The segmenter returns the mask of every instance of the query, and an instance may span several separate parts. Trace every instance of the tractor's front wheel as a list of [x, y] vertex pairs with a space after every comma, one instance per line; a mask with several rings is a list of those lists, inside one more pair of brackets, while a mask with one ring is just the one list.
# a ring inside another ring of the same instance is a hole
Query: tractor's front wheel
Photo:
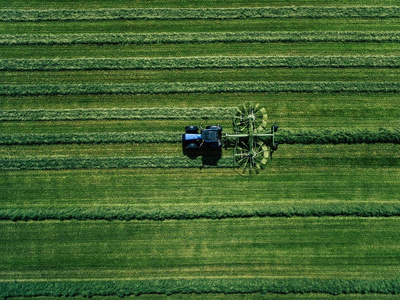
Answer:
[[185, 128], [185, 132], [188, 133], [197, 134], [199, 129], [197, 126], [186, 126]]

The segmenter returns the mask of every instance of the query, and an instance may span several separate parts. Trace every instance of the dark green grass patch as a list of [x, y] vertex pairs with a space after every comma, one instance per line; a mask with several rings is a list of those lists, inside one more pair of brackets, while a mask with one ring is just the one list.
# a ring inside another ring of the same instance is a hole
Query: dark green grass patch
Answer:
[[195, 294], [230, 295], [235, 294], [236, 296], [257, 293], [262, 295], [277, 294], [294, 294], [317, 293], [334, 295], [349, 294], [365, 294], [369, 293], [390, 294], [400, 294], [400, 284], [398, 280], [379, 281], [365, 280], [342, 280], [286, 279], [275, 280], [267, 279], [202, 279], [180, 280], [167, 279], [169, 280], [115, 281], [103, 281], [69, 282], [68, 281], [35, 283], [27, 282], [4, 283], [0, 286], [7, 291], [0, 295], [4, 298], [8, 297], [23, 296], [27, 297], [50, 296], [54, 297], [60, 295], [67, 297], [74, 297], [78, 296], [91, 298], [94, 296], [115, 296], [124, 297], [134, 295], [138, 296], [148, 294], [169, 295], [179, 294], [187, 296], [189, 294]]

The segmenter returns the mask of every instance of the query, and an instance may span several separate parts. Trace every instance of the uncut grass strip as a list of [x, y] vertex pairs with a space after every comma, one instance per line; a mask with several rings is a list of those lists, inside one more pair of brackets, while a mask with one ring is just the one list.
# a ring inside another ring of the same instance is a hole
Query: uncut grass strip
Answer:
[[100, 20], [136, 20], [140, 19], [161, 20], [206, 19], [213, 19], [217, 20], [230, 19], [293, 18], [309, 18], [313, 19], [322, 18], [400, 18], [400, 7], [396, 6], [362, 6], [340, 7], [330, 7], [300, 6], [298, 7], [259, 7], [253, 8], [249, 7], [239, 8], [138, 8], [75, 10], [71, 9], [47, 10], [26, 9], [0, 10], [0, 21], [7, 22], [17, 22], [65, 21]]
[[265, 92], [278, 93], [283, 92], [306, 93], [332, 93], [349, 92], [360, 93], [393, 92], [400, 92], [400, 82], [277, 82], [255, 81], [244, 81], [228, 82], [171, 82], [149, 83], [115, 84], [48, 84], [26, 85], [0, 85], [0, 96], [28, 96], [51, 95], [73, 95], [126, 94], [162, 94], [185, 93], [228, 93], [251, 92]]
[[302, 31], [292, 32], [256, 32], [253, 31], [249, 32], [188, 33], [126, 33], [104, 34], [100, 33], [96, 34], [42, 34], [0, 35], [0, 45], [62, 45], [85, 44], [96, 44], [100, 45], [107, 44], [168, 44], [191, 43], [271, 43], [284, 42], [288, 43], [299, 42], [395, 42], [400, 42], [400, 32], [394, 31], [377, 32], [369, 31], [365, 32], [351, 31], [319, 32], [320, 31], [306, 32]]
[[70, 208], [62, 208], [56, 209], [52, 208], [30, 209], [0, 209], [0, 220], [22, 221], [63, 220], [106, 220], [110, 221], [115, 220], [150, 220], [157, 221], [170, 220], [213, 219], [240, 218], [265, 217], [282, 217], [286, 218], [293, 217], [332, 217], [341, 216], [364, 217], [400, 217], [400, 204], [368, 203], [362, 203], [339, 205], [337, 203], [316, 205], [310, 204], [283, 206], [281, 204], [275, 205], [265, 205], [258, 203], [254, 204], [221, 206], [209, 205], [198, 205], [194, 208], [178, 206], [162, 206], [150, 207], [146, 209], [129, 206], [124, 207]]
[[333, 295], [348, 294], [365, 294], [369, 293], [380, 294], [400, 294], [400, 280], [392, 279], [388, 280], [342, 279], [337, 278], [329, 279], [292, 278], [278, 279], [267, 279], [253, 278], [249, 279], [225, 278], [200, 278], [198, 279], [169, 279], [94, 281], [45, 281], [39, 282], [25, 281], [0, 282], [0, 298], [5, 299], [11, 297], [21, 297], [60, 296], [69, 297], [82, 296], [86, 297], [99, 296], [109, 296], [116, 295], [120, 297], [134, 295], [138, 296], [144, 294], [201, 294], [205, 293], [222, 294], [247, 294], [251, 293], [272, 294], [282, 294], [311, 293], [316, 294], [321, 293]]
[[86, 59], [6, 59], [0, 60], [0, 70], [7, 71], [22, 71], [45, 70], [57, 71], [62, 70], [123, 70], [136, 69], [140, 70], [169, 69], [226, 68], [264, 68], [279, 67], [296, 68], [300, 67], [305, 68], [331, 67], [336, 68], [344, 68], [361, 67], [372, 68], [376, 67], [395, 68], [400, 67], [400, 57], [394, 56], [280, 56], [250, 57], [220, 56], [218, 57], [185, 57], [163, 58], [126, 58], [114, 59], [110, 58]]
[[379, 128], [375, 130], [365, 129], [352, 130], [347, 129], [329, 130], [331, 129], [319, 130], [303, 130], [295, 132], [288, 130], [281, 130], [276, 133], [276, 141], [282, 144], [359, 144], [364, 143], [368, 144], [379, 143], [389, 143], [400, 144], [400, 128]]
[[[14, 170], [52, 170], [75, 169], [103, 169], [126, 168], [200, 168], [204, 166], [201, 158], [191, 159], [181, 156], [183, 157], [126, 157], [122, 158], [116, 157], [65, 158], [12, 159], [0, 159], [0, 170], [5, 170], [9, 171]], [[233, 162], [232, 158], [221, 158], [214, 167], [230, 168], [235, 166]]]
[[171, 133], [166, 134], [165, 132], [142, 132], [138, 133], [130, 132], [103, 132], [99, 133], [57, 133], [51, 134], [47, 133], [39, 134], [41, 133], [35, 134], [30, 133], [24, 134], [16, 134], [8, 135], [0, 134], [0, 145], [22, 145], [45, 144], [90, 144], [113, 143], [176, 143], [181, 141], [181, 133]]
[[37, 109], [35, 110], [4, 110], [0, 111], [0, 121], [34, 121], [65, 120], [146, 120], [159, 119], [163, 120], [174, 119], [186, 120], [199, 119], [218, 119], [231, 118], [236, 108], [210, 107], [207, 108], [143, 108], [121, 109], [76, 109], [54, 110]]

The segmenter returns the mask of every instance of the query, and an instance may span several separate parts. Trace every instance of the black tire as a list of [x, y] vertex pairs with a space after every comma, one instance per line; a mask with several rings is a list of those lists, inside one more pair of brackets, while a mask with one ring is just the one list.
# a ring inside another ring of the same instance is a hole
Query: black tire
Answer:
[[197, 134], [199, 129], [197, 126], [186, 126], [185, 128], [185, 132], [188, 133], [190, 133]]
[[194, 143], [191, 143], [185, 147], [187, 148], [185, 149], [189, 149], [187, 150], [192, 149], [199, 149], [199, 146], [198, 145]]

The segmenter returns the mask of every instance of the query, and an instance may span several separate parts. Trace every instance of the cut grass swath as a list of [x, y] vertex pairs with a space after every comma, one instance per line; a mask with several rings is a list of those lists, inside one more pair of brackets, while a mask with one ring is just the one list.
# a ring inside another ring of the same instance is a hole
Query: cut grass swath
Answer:
[[85, 44], [95, 44], [99, 45], [108, 44], [168, 44], [191, 43], [271, 43], [283, 42], [287, 43], [300, 42], [393, 42], [397, 43], [400, 42], [400, 32], [395, 31], [391, 32], [387, 31], [383, 32], [363, 31], [364, 32], [351, 31], [321, 32], [317, 31], [307, 32], [302, 31], [292, 32], [255, 32], [223, 32], [217, 33], [213, 32], [191, 33], [142, 33], [144, 34], [127, 33], [101, 34], [103, 33], [61, 34], [42, 34], [0, 35], [0, 45], [62, 45]]
[[[0, 170], [51, 170], [74, 169], [101, 169], [124, 168], [200, 168], [204, 166], [201, 158], [194, 159], [190, 159], [186, 157], [89, 157], [87, 158], [54, 158], [10, 159], [0, 159]], [[221, 158], [214, 167], [221, 167], [226, 168], [235, 167], [232, 158]]]
[[0, 60], [0, 70], [9, 71], [22, 71], [45, 70], [53, 71], [66, 70], [121, 70], [138, 69], [142, 70], [155, 69], [188, 69], [207, 68], [211, 69], [218, 68], [269, 68], [273, 67], [302, 68], [317, 68], [321, 67], [342, 68], [364, 67], [367, 68], [395, 68], [400, 67], [400, 57], [394, 56], [267, 56], [263, 57], [223, 56], [217, 57], [190, 57], [158, 58], [105, 58], [89, 59], [85, 58], [75, 59], [6, 59]]
[[229, 19], [248, 19], [271, 18], [309, 18], [313, 19], [320, 18], [399, 18], [400, 14], [400, 7], [396, 6], [364, 6], [342, 7], [323, 7], [302, 6], [298, 7], [285, 7], [233, 8], [142, 8], [108, 9], [76, 10], [69, 9], [55, 10], [24, 10], [20, 9], [8, 10], [0, 10], [0, 21], [12, 22], [19, 21], [17, 22], [62, 21], [101, 20], [133, 20], [142, 19], [159, 20], [208, 19], [218, 20]]
[[366, 143], [370, 144], [375, 143], [391, 143], [400, 144], [400, 128], [380, 128], [376, 130], [361, 129], [355, 130], [331, 130], [327, 129], [323, 130], [303, 130], [295, 132], [288, 130], [280, 130], [275, 139], [280, 143], [285, 144], [351, 144]]
[[112, 143], [175, 143], [181, 141], [181, 133], [152, 132], [103, 132], [99, 133], [74, 133], [70, 134], [66, 133], [42, 134], [24, 134], [0, 135], [0, 145], [20, 145], [43, 144], [89, 144]]
[[375, 217], [391, 217], [400, 216], [400, 204], [386, 203], [367, 203], [352, 203], [346, 204], [328, 203], [316, 205], [314, 203], [310, 204], [288, 205], [283, 206], [281, 203], [267, 205], [260, 203], [241, 205], [209, 205], [199, 204], [194, 208], [178, 206], [156, 206], [145, 208], [139, 208], [130, 206], [124, 207], [68, 208], [15, 209], [0, 209], [0, 220], [23, 221], [38, 220], [106, 220], [110, 221], [115, 220], [149, 220], [160, 221], [173, 219], [177, 220], [206, 219], [244, 218], [259, 217], [321, 217], [332, 216]]
[[48, 84], [26, 85], [0, 85], [0, 96], [28, 96], [51, 95], [74, 95], [107, 94], [162, 94], [185, 93], [218, 93], [265, 92], [278, 93], [283, 92], [306, 93], [338, 93], [342, 92], [365, 93], [371, 93], [384, 92], [391, 93], [400, 92], [400, 82], [289, 82], [244, 81], [228, 82], [171, 82], [149, 83], [113, 84]]
[[209, 107], [207, 108], [133, 108], [129, 109], [125, 108], [119, 109], [76, 109], [54, 110], [36, 109], [38, 110], [6, 110], [0, 111], [0, 121], [37, 121], [60, 120], [114, 120], [118, 119], [125, 120], [140, 120], [163, 119], [178, 119], [182, 120], [205, 119], [230, 119], [236, 108], [225, 107]]

